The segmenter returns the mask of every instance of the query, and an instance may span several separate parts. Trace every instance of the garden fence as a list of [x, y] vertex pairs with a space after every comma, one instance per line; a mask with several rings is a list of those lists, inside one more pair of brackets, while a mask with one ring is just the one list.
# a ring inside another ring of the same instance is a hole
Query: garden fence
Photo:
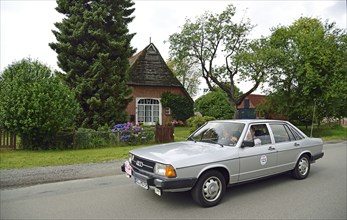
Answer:
[[3, 129], [0, 129], [0, 148], [9, 148], [16, 149], [16, 135], [13, 133], [7, 131]]

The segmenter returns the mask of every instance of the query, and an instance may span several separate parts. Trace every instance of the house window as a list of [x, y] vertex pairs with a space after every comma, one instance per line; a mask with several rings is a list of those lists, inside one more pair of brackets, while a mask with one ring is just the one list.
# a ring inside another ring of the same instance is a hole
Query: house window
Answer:
[[249, 99], [245, 99], [244, 102], [244, 108], [247, 109], [250, 107]]
[[166, 107], [165, 110], [165, 115], [171, 115], [171, 109], [168, 107]]
[[160, 117], [160, 104], [158, 99], [150, 99], [146, 98], [148, 99], [138, 99], [137, 104], [137, 122], [142, 122], [145, 124], [153, 124], [157, 122], [160, 122], [159, 115]]

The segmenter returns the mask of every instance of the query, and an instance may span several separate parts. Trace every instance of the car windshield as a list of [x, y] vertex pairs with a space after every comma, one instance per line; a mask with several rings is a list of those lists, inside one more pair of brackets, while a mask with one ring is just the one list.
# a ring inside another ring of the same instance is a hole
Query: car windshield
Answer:
[[243, 123], [227, 122], [209, 122], [202, 127], [196, 132], [188, 138], [188, 140], [206, 142], [219, 144], [221, 145], [232, 146], [236, 145], [240, 138], [240, 136], [243, 130], [245, 125]]

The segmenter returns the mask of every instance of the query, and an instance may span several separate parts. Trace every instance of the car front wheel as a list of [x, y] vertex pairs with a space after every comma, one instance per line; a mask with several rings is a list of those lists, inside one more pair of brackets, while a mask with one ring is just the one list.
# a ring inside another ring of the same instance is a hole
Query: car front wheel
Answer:
[[198, 204], [203, 207], [209, 207], [217, 205], [222, 199], [225, 193], [226, 187], [225, 179], [224, 177], [219, 171], [215, 170], [212, 170], [205, 172], [198, 180], [196, 184], [192, 190], [192, 196], [194, 201]]
[[305, 154], [299, 158], [299, 159], [296, 165], [296, 166], [292, 172], [293, 177], [300, 180], [301, 179], [305, 179], [308, 175], [310, 171], [310, 162], [309, 157]]

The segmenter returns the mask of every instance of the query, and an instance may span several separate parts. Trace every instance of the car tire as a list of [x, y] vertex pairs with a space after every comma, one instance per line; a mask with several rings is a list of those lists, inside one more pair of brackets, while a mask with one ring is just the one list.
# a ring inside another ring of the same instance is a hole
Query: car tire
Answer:
[[199, 205], [203, 207], [211, 207], [217, 205], [222, 199], [225, 193], [226, 187], [225, 179], [224, 177], [219, 171], [215, 170], [209, 170], [201, 175], [201, 176], [196, 183], [191, 192], [193, 200]]
[[298, 180], [304, 179], [309, 175], [310, 169], [310, 161], [309, 157], [305, 154], [301, 156], [297, 162], [296, 166], [295, 167], [292, 171], [292, 176], [296, 179], [300, 179]]

